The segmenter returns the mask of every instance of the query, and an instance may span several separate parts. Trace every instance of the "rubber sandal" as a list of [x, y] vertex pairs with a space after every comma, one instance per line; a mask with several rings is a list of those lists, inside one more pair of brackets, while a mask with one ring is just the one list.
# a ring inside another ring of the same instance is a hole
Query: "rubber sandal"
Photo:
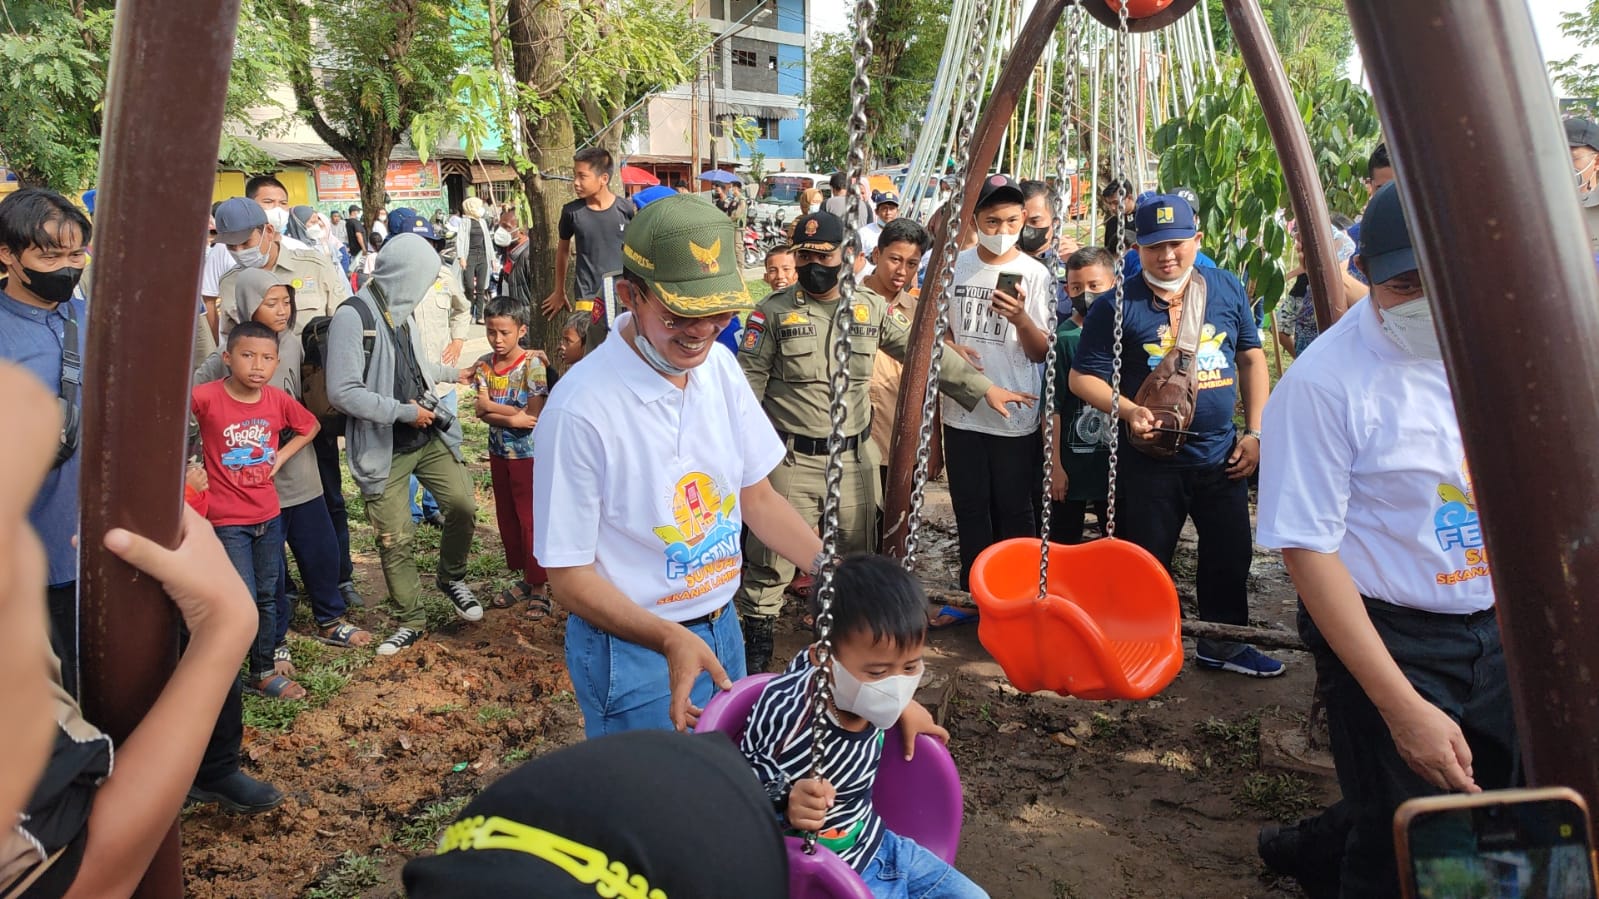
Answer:
[[525, 584], [518, 584], [501, 590], [498, 595], [491, 599], [489, 604], [491, 608], [500, 609], [507, 609], [529, 598], [529, 593], [519, 592], [514, 588]]
[[948, 605], [943, 605], [929, 623], [929, 629], [948, 629], [973, 624], [979, 620], [979, 615], [975, 612]]
[[[318, 632], [315, 638], [318, 642], [342, 648], [355, 648], [371, 644], [370, 634], [357, 626], [338, 620], [327, 626], [318, 628]], [[361, 633], [368, 633], [369, 638], [367, 643], [359, 644], [353, 642], [352, 638]]]
[[[529, 621], [539, 621], [548, 618], [553, 611], [551, 592], [546, 584], [541, 592], [530, 592], [528, 599], [528, 606], [524, 613], [524, 618]], [[534, 590], [531, 585], [526, 585], [530, 591]]]
[[[304, 688], [289, 678], [278, 674], [274, 674], [253, 685], [245, 684], [244, 690], [253, 694], [274, 699], [303, 699], [307, 696]], [[285, 696], [292, 690], [299, 690], [299, 695], [293, 696]]]
[[296, 672], [288, 645], [283, 644], [276, 647], [273, 651], [274, 673], [291, 678]]

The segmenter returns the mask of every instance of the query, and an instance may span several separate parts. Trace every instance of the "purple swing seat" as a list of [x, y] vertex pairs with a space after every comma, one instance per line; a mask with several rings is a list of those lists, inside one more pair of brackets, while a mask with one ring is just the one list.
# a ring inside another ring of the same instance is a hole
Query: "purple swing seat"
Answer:
[[[947, 748], [927, 735], [918, 736], [914, 760], [905, 762], [902, 737], [896, 727], [886, 731], [881, 761], [873, 790], [873, 805], [889, 830], [911, 839], [952, 865], [958, 848], [963, 812], [963, 795], [959, 775]], [[802, 840], [791, 837], [785, 839], [789, 858], [790, 899], [870, 899], [871, 894], [854, 870], [831, 852], [819, 846], [814, 856], [805, 854]], [[741, 740], [747, 720], [764, 688], [777, 675], [765, 673], [745, 677], [710, 700], [695, 730], [699, 732], [715, 731], [727, 734], [736, 744]]]

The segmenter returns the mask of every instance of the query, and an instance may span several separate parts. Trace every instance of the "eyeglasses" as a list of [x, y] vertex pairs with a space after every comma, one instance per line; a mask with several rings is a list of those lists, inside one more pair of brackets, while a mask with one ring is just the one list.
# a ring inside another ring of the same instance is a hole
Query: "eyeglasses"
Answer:
[[692, 317], [683, 317], [674, 315], [668, 311], [663, 303], [657, 299], [652, 298], [653, 304], [660, 307], [659, 315], [662, 323], [667, 330], [674, 331], [686, 329], [703, 322], [712, 324], [718, 332], [726, 327], [732, 320], [735, 314], [732, 310], [708, 316]]

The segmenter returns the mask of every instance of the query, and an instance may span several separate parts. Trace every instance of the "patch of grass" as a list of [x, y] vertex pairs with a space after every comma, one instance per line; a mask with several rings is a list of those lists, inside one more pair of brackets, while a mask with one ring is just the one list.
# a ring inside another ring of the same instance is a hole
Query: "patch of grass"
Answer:
[[477, 717], [480, 723], [487, 723], [507, 720], [516, 716], [516, 712], [512, 709], [496, 705], [485, 705], [478, 710]]
[[1052, 896], [1056, 899], [1077, 899], [1077, 893], [1067, 882], [1059, 880], [1053, 880], [1051, 883]]
[[1254, 773], [1245, 778], [1239, 789], [1236, 798], [1243, 804], [1261, 811], [1274, 820], [1283, 821], [1295, 820], [1318, 805], [1314, 789], [1305, 779], [1293, 773]]
[[1196, 731], [1215, 746], [1213, 759], [1234, 767], [1252, 767], [1258, 764], [1260, 743], [1260, 716], [1258, 711], [1254, 711], [1231, 720], [1211, 717], [1196, 725]]
[[396, 844], [413, 853], [427, 852], [433, 848], [441, 831], [451, 823], [469, 800], [470, 796], [458, 796], [431, 803], [410, 819], [397, 830], [394, 837]]
[[529, 749], [521, 748], [517, 748], [506, 753], [502, 758], [502, 763], [506, 765], [513, 765], [526, 761], [532, 757], [533, 753]]
[[462, 705], [455, 703], [449, 703], [428, 708], [426, 714], [434, 716], [449, 714], [463, 709]]
[[293, 679], [307, 690], [307, 698], [298, 700], [278, 700], [245, 693], [244, 698], [244, 724], [269, 733], [288, 730], [303, 711], [325, 705], [350, 683], [352, 673], [370, 662], [374, 655], [369, 648], [338, 649], [308, 638], [290, 637], [290, 647], [297, 671]]
[[1112, 739], [1121, 735], [1126, 724], [1122, 719], [1100, 712], [1094, 712], [1090, 722], [1093, 738], [1098, 739]]
[[243, 697], [243, 723], [248, 727], [267, 732], [281, 732], [291, 727], [299, 715], [312, 706], [307, 699], [291, 700], [276, 699], [245, 693]]
[[348, 850], [338, 859], [333, 868], [305, 893], [306, 899], [356, 899], [366, 890], [378, 885], [381, 879], [381, 866], [380, 851], [367, 855], [360, 855]]

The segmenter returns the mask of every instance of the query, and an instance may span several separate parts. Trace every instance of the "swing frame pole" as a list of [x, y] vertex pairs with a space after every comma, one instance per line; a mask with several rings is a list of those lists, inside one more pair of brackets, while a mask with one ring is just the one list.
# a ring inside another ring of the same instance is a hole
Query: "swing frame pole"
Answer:
[[1343, 293], [1342, 279], [1332, 241], [1330, 215], [1305, 126], [1279, 56], [1257, 0], [1222, 0], [1222, 5], [1263, 110], [1284, 175], [1290, 205], [1298, 223], [1318, 328], [1323, 332], [1333, 324], [1330, 299]]
[[[1572, 183], [1570, 159], [1526, 4], [1519, 0], [1345, 0], [1355, 35], [1371, 80], [1426, 285], [1431, 296], [1472, 478], [1471, 485], [1487, 550], [1526, 771], [1533, 785], [1567, 785], [1587, 797], [1595, 826], [1599, 826], [1599, 691], [1594, 671], [1599, 619], [1592, 597], [1599, 588], [1599, 551], [1591, 502], [1599, 493], [1599, 464], [1590, 450], [1599, 427], [1599, 281]], [[1523, 348], [1502, 364], [1482, 364], [1508, 347]]]
[[[936, 333], [939, 279], [930, 277], [918, 302], [905, 355], [891, 444], [888, 482], [885, 494], [883, 552], [897, 559], [904, 559], [921, 419], [921, 407], [931, 366], [933, 343], [943, 337]], [[982, 184], [998, 152], [1008, 125], [1033, 71], [1052, 38], [1063, 11], [1075, 0], [1042, 0], [1033, 9], [999, 75], [986, 106], [974, 129], [974, 143], [968, 151], [963, 210], [973, 210]], [[961, 226], [941, 211], [931, 224], [934, 237], [928, 269], [931, 274], [943, 271], [943, 250], [948, 228]]]
[[[115, 16], [99, 178], [101, 206], [97, 224], [86, 351], [80, 503], [80, 575], [83, 706], [86, 716], [120, 745], [139, 724], [168, 681], [177, 661], [178, 615], [160, 585], [102, 548], [104, 533], [121, 526], [174, 548], [180, 539], [192, 339], [196, 322], [195, 304], [182, 298], [183, 286], [198, 284], [222, 123], [224, 95], [233, 52], [240, 0], [121, 0]], [[176, 818], [134, 895], [148, 899], [174, 899], [183, 895], [179, 826]], [[148, 212], [161, 209], [178, 227], [149, 228]]]

